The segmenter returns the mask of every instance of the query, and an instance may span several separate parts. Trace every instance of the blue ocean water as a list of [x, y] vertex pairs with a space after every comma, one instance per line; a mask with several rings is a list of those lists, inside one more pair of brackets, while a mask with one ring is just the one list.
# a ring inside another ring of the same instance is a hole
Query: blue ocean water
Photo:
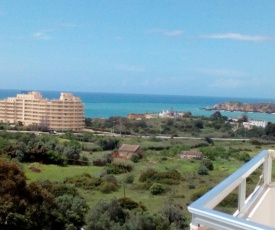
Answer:
[[[144, 113], [159, 112], [163, 110], [170, 110], [172, 107], [174, 111], [188, 111], [192, 113], [192, 115], [199, 116], [209, 116], [214, 112], [202, 110], [199, 108], [204, 108], [208, 106], [213, 107], [215, 104], [230, 101], [237, 101], [247, 103], [258, 103], [262, 102], [275, 103], [275, 99], [244, 98], [214, 97], [190, 96], [160, 95], [129, 94], [109, 93], [79, 92], [72, 92], [75, 96], [79, 96], [84, 104], [85, 108], [85, 117], [96, 118], [102, 117], [103, 118], [107, 118], [111, 116], [126, 116], [131, 113]], [[248, 117], [251, 118], [265, 120], [275, 122], [275, 114], [255, 113], [247, 113]], [[0, 90], [0, 99], [16, 96], [16, 94], [21, 93], [21, 90]], [[59, 98], [61, 92], [51, 91], [41, 91], [42, 96], [50, 99]], [[221, 112], [223, 116], [234, 117], [243, 115], [243, 112]]]

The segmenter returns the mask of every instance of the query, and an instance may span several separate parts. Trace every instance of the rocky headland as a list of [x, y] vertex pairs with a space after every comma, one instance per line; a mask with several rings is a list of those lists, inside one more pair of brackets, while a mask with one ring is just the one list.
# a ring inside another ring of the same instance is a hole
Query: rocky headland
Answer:
[[234, 112], [232, 111], [250, 112], [269, 113], [275, 113], [275, 104], [269, 103], [256, 103], [250, 104], [239, 102], [227, 102], [223, 103], [220, 103], [213, 106], [215, 107], [211, 108], [207, 107], [203, 109], [210, 110], [219, 110], [229, 111]]

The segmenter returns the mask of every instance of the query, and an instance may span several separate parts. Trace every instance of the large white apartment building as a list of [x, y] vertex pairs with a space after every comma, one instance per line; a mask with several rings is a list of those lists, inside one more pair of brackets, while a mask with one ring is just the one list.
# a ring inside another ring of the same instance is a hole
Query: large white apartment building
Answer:
[[0, 101], [0, 121], [7, 123], [13, 123], [22, 122], [25, 126], [32, 125], [37, 125], [46, 127], [50, 129], [62, 131], [68, 130], [77, 131], [81, 131], [84, 127], [84, 107], [81, 101], [80, 97], [73, 96], [71, 93], [61, 93], [60, 98], [50, 100], [46, 98], [43, 98], [40, 92], [30, 92], [26, 93], [18, 94], [16, 97], [9, 97]]

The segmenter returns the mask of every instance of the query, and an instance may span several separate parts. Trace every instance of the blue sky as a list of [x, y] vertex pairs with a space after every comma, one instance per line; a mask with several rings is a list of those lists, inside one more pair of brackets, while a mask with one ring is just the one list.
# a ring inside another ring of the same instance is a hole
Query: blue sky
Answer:
[[41, 90], [98, 92], [110, 92], [183, 95], [247, 97], [273, 98], [275, 90], [275, 0], [134, 0], [7, 0], [1, 0], [0, 5], [0, 89]]

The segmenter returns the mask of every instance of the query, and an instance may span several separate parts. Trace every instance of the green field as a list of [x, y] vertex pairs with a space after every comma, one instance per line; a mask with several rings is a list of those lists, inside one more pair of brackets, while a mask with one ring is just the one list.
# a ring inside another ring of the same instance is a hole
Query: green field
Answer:
[[[79, 134], [68, 132], [62, 135], [38, 135], [23, 133], [10, 133], [0, 132], [0, 148], [4, 158], [14, 158], [22, 163], [28, 184], [38, 181], [55, 181], [75, 187], [91, 209], [101, 200], [109, 201], [113, 198], [127, 197], [138, 203], [142, 203], [150, 213], [160, 213], [166, 202], [172, 200], [183, 212], [189, 223], [190, 215], [187, 210], [188, 205], [200, 196], [223, 180], [261, 151], [265, 149], [275, 149], [275, 140], [271, 136], [267, 136], [264, 130], [257, 129], [250, 131], [237, 130], [234, 134], [231, 128], [223, 121], [217, 121], [204, 118], [189, 117], [180, 119], [154, 119], [146, 121], [129, 121], [124, 131], [133, 135], [96, 135], [90, 132]], [[143, 157], [136, 162], [111, 159], [111, 153], [116, 151], [123, 144], [130, 144], [139, 145], [143, 153]], [[225, 199], [221, 205], [217, 206], [217, 209], [230, 213], [236, 210], [237, 191]], [[181, 159], [180, 154], [183, 150], [202, 152], [206, 159]], [[247, 189], [248, 195], [254, 189], [258, 181], [262, 170], [258, 170], [248, 178]], [[112, 120], [98, 120], [101, 127], [113, 124]], [[121, 171], [120, 167], [129, 167], [129, 172]], [[101, 166], [95, 166], [98, 162], [106, 162]], [[242, 139], [245, 135], [250, 135], [250, 139]], [[275, 178], [275, 168], [273, 168], [273, 178]], [[216, 141], [215, 137], [224, 138]], [[145, 175], [147, 176], [145, 180], [140, 180]], [[208, 169], [204, 163], [208, 162]], [[106, 192], [104, 185], [109, 189]], [[213, 170], [209, 165], [213, 165]]]
[[[79, 188], [79, 192], [86, 200], [90, 207], [93, 207], [100, 199], [107, 200], [113, 197], [121, 197], [125, 196], [131, 198], [136, 201], [141, 202], [146, 206], [149, 211], [154, 212], [158, 212], [162, 207], [165, 201], [171, 198], [182, 207], [187, 217], [190, 214], [185, 210], [191, 201], [190, 199], [195, 190], [204, 187], [213, 187], [245, 163], [232, 159], [218, 159], [214, 161], [214, 171], [209, 171], [209, 175], [198, 175], [197, 171], [200, 165], [200, 160], [194, 160], [180, 159], [178, 154], [166, 157], [164, 161], [160, 151], [146, 151], [143, 158], [138, 163], [134, 164], [134, 168], [132, 172], [116, 175], [119, 186], [119, 190], [109, 194], [104, 194], [97, 190], [86, 190]], [[26, 163], [24, 168], [28, 181], [50, 180], [62, 182], [67, 178], [76, 176], [84, 173], [88, 173], [93, 176], [98, 177], [105, 171], [105, 167], [91, 166], [67, 166], [65, 167], [53, 165], [45, 165], [37, 163]], [[146, 189], [139, 180], [140, 174], [150, 168], [159, 171], [176, 170], [181, 173], [182, 177], [179, 185], [167, 185], [168, 191], [163, 195], [152, 195], [147, 187]], [[228, 148], [232, 147], [247, 150], [252, 157], [262, 150], [252, 145], [248, 142], [216, 142], [215, 147], [221, 147]], [[111, 151], [103, 151], [101, 152], [93, 152], [92, 154], [88, 152], [83, 152], [84, 155], [88, 157], [90, 162], [94, 159], [98, 158]], [[193, 145], [199, 141], [177, 140], [167, 140], [166, 144], [184, 144]], [[134, 175], [134, 182], [131, 184], [124, 183], [125, 178], [129, 175]], [[34, 166], [42, 170], [40, 173], [34, 172], [29, 169], [30, 166]], [[149, 141], [141, 142], [141, 146], [149, 146], [153, 143]], [[268, 145], [261, 148], [267, 149], [273, 147], [272, 145]], [[160, 144], [165, 145], [165, 141]]]

